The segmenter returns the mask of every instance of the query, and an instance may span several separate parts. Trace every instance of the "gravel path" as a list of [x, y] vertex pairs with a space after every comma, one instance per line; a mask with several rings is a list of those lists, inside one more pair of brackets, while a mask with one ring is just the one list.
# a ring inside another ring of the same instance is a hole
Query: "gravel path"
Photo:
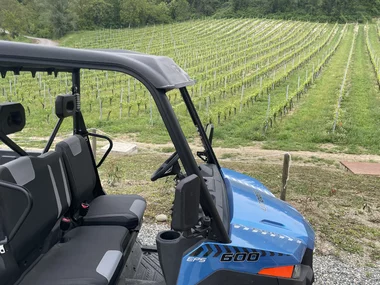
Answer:
[[58, 42], [48, 39], [43, 38], [39, 38], [28, 36], [24, 36], [27, 38], [31, 39], [37, 44], [47, 46], [58, 46]]
[[380, 265], [376, 268], [368, 267], [357, 267], [354, 258], [348, 262], [344, 263], [336, 258], [332, 256], [315, 256], [314, 259], [315, 285], [357, 285], [373, 285], [380, 284]]
[[[315, 285], [380, 285], [380, 261], [377, 265], [377, 268], [367, 267], [357, 267], [354, 257], [347, 262], [344, 263], [335, 257], [331, 256], [314, 256]], [[139, 237], [142, 244], [149, 245], [155, 245], [155, 238], [158, 232], [169, 229], [168, 224], [163, 223], [161, 224], [144, 224], [140, 232]]]

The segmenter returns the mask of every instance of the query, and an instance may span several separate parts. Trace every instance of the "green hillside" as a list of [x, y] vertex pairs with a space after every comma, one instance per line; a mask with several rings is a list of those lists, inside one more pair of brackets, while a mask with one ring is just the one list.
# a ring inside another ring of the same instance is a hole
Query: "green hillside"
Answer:
[[339, 23], [355, 22], [364, 23], [380, 16], [380, 0], [142, 0], [136, 1], [130, 0], [0, 0], [0, 28], [8, 30], [13, 37], [23, 34], [52, 38], [59, 38], [70, 32], [85, 30], [93, 30], [105, 28], [112, 28], [143, 27], [147, 25], [165, 24], [209, 17], [216, 18], [262, 18]]
[[[265, 141], [264, 147], [290, 149], [325, 149], [326, 144], [332, 144], [328, 151], [360, 152], [379, 153], [377, 120], [379, 92], [377, 82], [379, 67], [380, 41], [378, 24], [362, 25], [321, 24], [308, 22], [250, 19], [232, 19], [228, 20], [199, 20], [141, 28], [117, 29], [108, 29], [70, 34], [60, 41], [60, 45], [81, 48], [107, 48], [126, 49], [171, 57], [196, 80], [197, 84], [189, 89], [195, 104], [204, 122], [211, 122], [217, 125], [216, 142], [231, 145], [246, 145], [256, 141]], [[124, 75], [108, 72], [82, 71], [83, 110], [89, 126], [99, 128], [112, 133], [131, 133], [140, 141], [153, 142], [167, 142], [168, 138], [159, 115], [149, 94], [139, 82]], [[30, 76], [9, 76], [1, 82], [2, 100], [19, 100], [26, 106], [29, 123], [39, 125], [36, 135], [47, 136], [55, 121], [53, 111], [54, 95], [70, 91], [70, 78], [60, 73], [56, 79], [38, 73], [35, 79]], [[194, 137], [195, 132], [177, 92], [170, 92], [169, 98], [189, 138]], [[67, 122], [66, 131], [71, 127]]]

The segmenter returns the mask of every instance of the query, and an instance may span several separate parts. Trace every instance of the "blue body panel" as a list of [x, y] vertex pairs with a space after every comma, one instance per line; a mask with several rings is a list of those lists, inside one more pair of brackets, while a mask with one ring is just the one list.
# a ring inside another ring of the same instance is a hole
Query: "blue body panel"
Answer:
[[[225, 269], [254, 274], [258, 273], [262, 268], [300, 264], [307, 248], [314, 249], [315, 234], [310, 225], [299, 212], [287, 203], [276, 198], [262, 183], [250, 177], [228, 169], [221, 169], [226, 184], [230, 208], [230, 233], [231, 244], [220, 244], [212, 242], [206, 242], [196, 247], [183, 258], [177, 284], [196, 284], [217, 270]], [[259, 258], [250, 262], [244, 261], [222, 262], [221, 259], [224, 253], [232, 253], [241, 256], [255, 255]]]
[[[232, 196], [233, 212], [231, 212], [231, 225], [240, 225], [245, 227], [274, 233], [300, 241], [310, 249], [314, 249], [314, 243], [315, 235], [310, 225], [298, 211], [289, 204], [276, 198], [265, 186], [255, 179], [228, 169], [222, 169], [224, 179], [230, 181], [225, 185], [231, 188]], [[250, 246], [273, 250], [279, 249], [279, 245], [272, 245], [268, 248], [268, 242], [263, 239], [256, 240], [252, 236], [245, 240], [243, 246]], [[237, 238], [241, 238], [241, 231], [232, 226], [230, 227], [231, 240]], [[275, 249], [271, 246], [277, 247]]]

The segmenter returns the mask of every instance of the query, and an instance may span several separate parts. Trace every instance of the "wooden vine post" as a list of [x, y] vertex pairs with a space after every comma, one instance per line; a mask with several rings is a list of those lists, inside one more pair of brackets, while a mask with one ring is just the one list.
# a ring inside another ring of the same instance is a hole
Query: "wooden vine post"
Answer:
[[286, 201], [286, 197], [287, 183], [289, 179], [289, 174], [291, 157], [289, 153], [285, 153], [284, 156], [283, 168], [282, 177], [282, 184], [280, 200]]
[[[97, 138], [94, 136], [92, 136], [91, 139], [91, 145], [93, 153], [93, 155], [96, 162], [97, 148]], [[97, 129], [93, 128], [89, 131], [92, 133], [96, 134], [96, 130]]]

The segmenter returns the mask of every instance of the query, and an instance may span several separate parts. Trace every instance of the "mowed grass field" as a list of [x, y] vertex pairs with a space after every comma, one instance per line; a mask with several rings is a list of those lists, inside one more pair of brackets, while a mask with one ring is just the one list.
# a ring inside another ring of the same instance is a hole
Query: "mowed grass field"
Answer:
[[[59, 41], [61, 46], [85, 48], [103, 48], [126, 49], [171, 57], [198, 82], [189, 89], [202, 120], [216, 124], [215, 144], [226, 146], [251, 145], [259, 141], [266, 148], [293, 150], [317, 150], [336, 152], [379, 154], [379, 101], [380, 92], [376, 81], [380, 55], [380, 40], [378, 24], [362, 25], [349, 24], [345, 25], [288, 21], [244, 19], [204, 20], [134, 29], [88, 31], [69, 35]], [[94, 127], [115, 135], [127, 133], [138, 141], [154, 143], [166, 143], [169, 138], [153, 102], [145, 88], [137, 81], [119, 73], [95, 71], [82, 71], [82, 92], [83, 110], [89, 127]], [[53, 111], [55, 94], [70, 92], [70, 77], [59, 73], [57, 79], [44, 74], [15, 76], [9, 73], [5, 79], [0, 80], [0, 100], [22, 101], [27, 111], [28, 123], [24, 136], [45, 137], [56, 121]], [[191, 142], [196, 134], [178, 92], [172, 91], [168, 95], [186, 133]], [[370, 44], [374, 59], [372, 65], [367, 40]], [[62, 132], [67, 132], [72, 124], [65, 123]], [[343, 92], [339, 92], [346, 76]]]
[[[353, 33], [347, 35], [326, 69], [321, 77], [317, 79], [315, 83], [299, 104], [299, 108], [285, 120], [279, 122], [277, 127], [272, 129], [269, 134], [267, 147], [293, 150], [306, 149], [352, 153], [379, 153], [378, 139], [380, 135], [380, 94], [376, 76], [366, 45], [365, 25], [359, 27], [354, 45], [353, 54], [348, 70], [346, 86], [344, 90], [338, 117], [335, 133], [332, 132], [339, 96], [339, 90], [349, 55], [351, 42], [353, 38]], [[369, 40], [379, 55], [380, 43], [374, 27], [370, 25], [369, 34]]]

